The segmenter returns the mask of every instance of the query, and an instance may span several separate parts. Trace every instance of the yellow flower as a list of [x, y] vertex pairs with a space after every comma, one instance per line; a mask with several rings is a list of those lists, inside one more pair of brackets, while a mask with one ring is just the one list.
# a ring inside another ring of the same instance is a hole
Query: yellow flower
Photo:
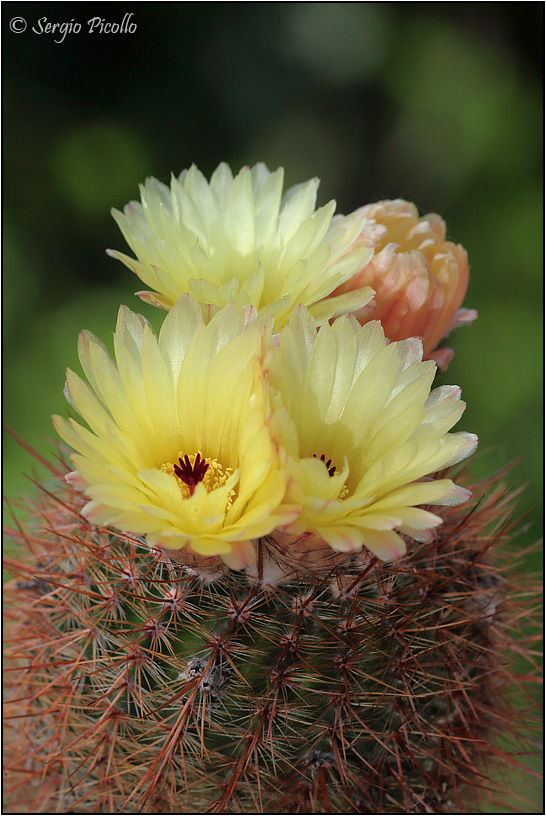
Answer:
[[320, 537], [336, 550], [355, 552], [364, 546], [385, 561], [405, 553], [405, 543], [395, 530], [421, 540], [442, 520], [437, 516], [416, 506], [426, 504], [459, 504], [471, 494], [448, 479], [422, 479], [428, 475], [462, 460], [476, 448], [476, 436], [465, 433], [446, 433], [458, 420], [466, 406], [460, 400], [460, 388], [445, 385], [429, 393], [435, 372], [434, 362], [422, 362], [422, 343], [417, 339], [388, 343], [378, 320], [361, 327], [352, 317], [339, 317], [332, 325], [324, 324], [317, 334], [312, 318], [303, 307], [298, 307], [281, 335], [280, 344], [269, 351], [264, 362], [271, 389], [272, 417], [270, 423], [290, 475], [287, 500], [303, 507], [301, 515], [286, 528], [297, 534], [311, 533]]
[[255, 558], [251, 540], [266, 534], [295, 515], [288, 509], [278, 510], [285, 491], [285, 479], [278, 467], [278, 458], [266, 424], [266, 394], [260, 360], [271, 333], [271, 320], [256, 319], [253, 307], [242, 310], [229, 305], [205, 324], [199, 306], [191, 296], [182, 296], [166, 317], [158, 338], [145, 318], [121, 306], [115, 336], [115, 362], [98, 339], [86, 331], [80, 334], [79, 356], [89, 384], [68, 369], [66, 396], [88, 425], [89, 430], [75, 421], [54, 417], [55, 426], [61, 437], [77, 451], [72, 457], [76, 471], [71, 478], [91, 498], [83, 513], [91, 521], [147, 537], [148, 543], [176, 550], [185, 546], [202, 556], [220, 555], [230, 566], [241, 567]]
[[446, 368], [453, 354], [451, 349], [436, 350], [439, 343], [451, 330], [460, 325], [472, 322], [477, 316], [476, 310], [459, 309], [467, 291], [469, 270], [466, 251], [459, 245], [446, 241], [446, 224], [437, 214], [430, 214], [420, 218], [414, 204], [401, 200], [377, 202], [361, 208], [360, 213], [374, 222], [381, 231], [374, 256], [353, 278], [340, 286], [333, 294], [338, 295], [369, 285], [375, 290], [374, 300], [354, 313], [361, 324], [376, 319], [381, 321], [385, 333], [390, 340], [399, 340], [414, 336], [422, 337], [425, 358], [434, 359], [441, 368]]
[[151, 177], [140, 188], [142, 202], [132, 202], [121, 212], [113, 209], [113, 215], [138, 261], [116, 251], [109, 251], [137, 274], [153, 291], [137, 292], [143, 300], [168, 310], [182, 293], [190, 292], [202, 304], [213, 304], [213, 311], [232, 301], [239, 306], [254, 305], [260, 316], [274, 314], [277, 329], [286, 323], [295, 304], [302, 303], [307, 306], [318, 324], [334, 316], [364, 306], [374, 294], [368, 286], [354, 288], [347, 294], [331, 297], [332, 291], [370, 260], [374, 247], [362, 234], [365, 222], [362, 213], [333, 217], [335, 201], [315, 210], [318, 178], [295, 186], [282, 195], [284, 170], [280, 168], [272, 173], [262, 164], [244, 168], [234, 177], [227, 164], [221, 163], [208, 181], [195, 166], [172, 178], [170, 187]]

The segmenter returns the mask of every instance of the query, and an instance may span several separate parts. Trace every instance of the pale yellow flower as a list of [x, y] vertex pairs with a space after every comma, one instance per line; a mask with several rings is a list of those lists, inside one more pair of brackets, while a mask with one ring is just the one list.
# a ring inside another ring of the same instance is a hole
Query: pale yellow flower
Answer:
[[417, 505], [462, 503], [470, 493], [447, 479], [423, 479], [428, 476], [467, 457], [477, 446], [476, 436], [465, 433], [447, 434], [465, 409], [457, 386], [443, 386], [429, 393], [436, 369], [434, 362], [422, 362], [422, 343], [417, 338], [388, 344], [378, 320], [361, 327], [353, 317], [341, 317], [317, 331], [309, 313], [299, 306], [281, 335], [279, 345], [268, 352], [264, 364], [270, 384], [272, 411], [270, 424], [290, 476], [286, 501], [303, 506], [300, 516], [285, 528], [297, 534], [316, 534], [337, 551], [359, 551], [363, 546], [385, 560], [403, 555], [406, 547], [400, 532], [422, 541], [442, 519]]
[[283, 195], [283, 168], [270, 172], [264, 164], [244, 168], [234, 177], [227, 164], [221, 163], [213, 174], [209, 183], [195, 166], [172, 178], [170, 187], [151, 177], [140, 188], [141, 202], [132, 202], [121, 212], [113, 209], [113, 215], [138, 261], [114, 250], [108, 253], [124, 262], [152, 291], [137, 292], [144, 301], [169, 309], [182, 293], [190, 292], [202, 304], [208, 305], [204, 316], [230, 302], [242, 306], [252, 304], [260, 315], [274, 314], [277, 329], [286, 323], [295, 304], [302, 303], [307, 306], [318, 324], [331, 317], [364, 306], [374, 294], [369, 287], [353, 287], [348, 294], [330, 297], [335, 288], [352, 277], [372, 257], [373, 245], [363, 234], [365, 219], [360, 211], [348, 216], [334, 216], [335, 201], [315, 210], [318, 178], [292, 187]]
[[97, 337], [82, 331], [79, 342], [79, 357], [89, 385], [69, 369], [65, 394], [89, 427], [89, 431], [76, 421], [53, 417], [59, 435], [75, 449], [72, 479], [90, 499], [83, 512], [90, 521], [145, 536], [149, 544], [176, 550], [183, 547], [204, 556], [220, 555], [226, 563], [239, 568], [254, 559], [253, 539], [266, 534], [295, 515], [288, 509], [278, 509], [285, 493], [285, 479], [278, 467], [278, 458], [266, 424], [267, 400], [260, 360], [270, 337], [272, 320], [256, 319], [254, 308], [225, 307], [205, 325], [199, 304], [190, 296], [182, 296], [166, 317], [158, 338], [145, 318], [121, 306], [115, 336], [115, 362]]
[[437, 350], [439, 342], [457, 326], [471, 322], [478, 316], [475, 310], [459, 309], [467, 291], [469, 271], [466, 251], [462, 247], [446, 240], [446, 224], [439, 215], [431, 214], [420, 217], [414, 204], [401, 200], [379, 202], [365, 206], [358, 211], [383, 231], [373, 257], [352, 279], [342, 284], [333, 294], [339, 295], [369, 284], [374, 290], [376, 295], [366, 306], [356, 311], [355, 315], [361, 324], [376, 319], [381, 321], [385, 333], [390, 340], [399, 340], [414, 336], [422, 337], [425, 358], [434, 359], [440, 367], [446, 368], [454, 352], [448, 348]]

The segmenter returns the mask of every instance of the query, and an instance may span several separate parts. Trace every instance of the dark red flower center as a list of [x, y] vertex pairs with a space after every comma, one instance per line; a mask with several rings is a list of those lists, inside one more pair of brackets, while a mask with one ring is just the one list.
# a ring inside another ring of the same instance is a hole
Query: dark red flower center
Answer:
[[209, 467], [209, 465], [203, 457], [202, 459], [200, 453], [197, 453], [193, 466], [187, 454], [183, 458], [179, 456], [179, 465], [173, 464], [174, 471], [177, 477], [189, 487], [190, 497], [194, 492], [196, 484], [202, 481]]
[[[334, 477], [336, 469], [335, 465], [332, 465], [332, 460], [330, 459], [326, 460], [325, 454], [320, 455], [320, 460], [324, 462], [327, 469], [330, 477]], [[313, 458], [318, 458], [316, 454], [313, 454]]]

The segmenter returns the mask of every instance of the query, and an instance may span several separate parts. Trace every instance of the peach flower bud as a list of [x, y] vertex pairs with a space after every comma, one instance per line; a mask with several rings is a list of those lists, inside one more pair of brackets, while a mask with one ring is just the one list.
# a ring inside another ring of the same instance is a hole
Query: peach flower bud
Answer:
[[362, 207], [358, 212], [375, 223], [372, 228], [376, 243], [375, 252], [371, 260], [349, 280], [335, 290], [334, 296], [368, 284], [375, 290], [375, 298], [354, 314], [361, 324], [377, 319], [381, 320], [386, 336], [391, 340], [400, 340], [414, 336], [422, 337], [425, 358], [434, 359], [440, 368], [445, 369], [454, 355], [450, 348], [437, 349], [438, 344], [453, 329], [462, 324], [471, 323], [477, 316], [477, 311], [459, 308], [467, 291], [469, 270], [466, 250], [461, 246], [445, 240], [446, 226], [442, 218], [434, 213], [420, 217], [416, 205], [400, 199], [379, 202]]

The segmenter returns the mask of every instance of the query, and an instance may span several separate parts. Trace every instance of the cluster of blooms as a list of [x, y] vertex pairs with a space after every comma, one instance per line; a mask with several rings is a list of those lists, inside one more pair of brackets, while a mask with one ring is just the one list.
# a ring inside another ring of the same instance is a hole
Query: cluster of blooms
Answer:
[[456, 505], [470, 496], [449, 479], [430, 476], [470, 455], [477, 445], [473, 433], [449, 433], [465, 409], [456, 385], [431, 389], [437, 365], [447, 366], [451, 352], [436, 345], [455, 325], [472, 320], [476, 313], [460, 309], [469, 279], [466, 252], [445, 239], [445, 223], [435, 214], [419, 218], [414, 206], [403, 201], [379, 202], [346, 216], [334, 215], [335, 201], [315, 210], [318, 179], [290, 188], [283, 196], [283, 170], [270, 173], [262, 163], [235, 175], [222, 163], [209, 181], [193, 166], [167, 185], [149, 178], [141, 189], [141, 200], [113, 214], [137, 260], [112, 251], [153, 290], [137, 294], [168, 311], [158, 337], [145, 318], [121, 306], [114, 338], [115, 360], [91, 332], [80, 333], [79, 356], [88, 383], [68, 370], [66, 397], [88, 426], [54, 416], [59, 435], [76, 450], [69, 479], [89, 498], [83, 513], [91, 521], [146, 537], [151, 546], [221, 559], [233, 569], [253, 566], [257, 538], [280, 534], [288, 549], [307, 539], [349, 554], [365, 548], [385, 560], [404, 555], [407, 537], [425, 541], [442, 519], [422, 505]]

